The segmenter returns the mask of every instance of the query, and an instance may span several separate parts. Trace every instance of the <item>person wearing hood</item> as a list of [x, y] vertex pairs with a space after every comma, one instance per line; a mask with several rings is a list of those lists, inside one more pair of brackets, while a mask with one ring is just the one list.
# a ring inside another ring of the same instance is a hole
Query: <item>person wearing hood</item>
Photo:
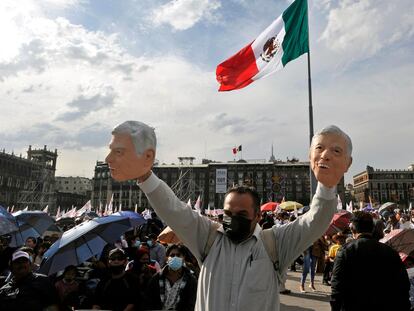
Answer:
[[148, 302], [147, 308], [151, 310], [166, 310], [189, 311], [193, 311], [195, 306], [197, 287], [197, 281], [189, 269], [184, 265], [184, 255], [185, 251], [182, 245], [173, 244], [168, 247], [166, 254], [166, 264], [161, 273], [157, 273], [149, 282], [146, 295]]

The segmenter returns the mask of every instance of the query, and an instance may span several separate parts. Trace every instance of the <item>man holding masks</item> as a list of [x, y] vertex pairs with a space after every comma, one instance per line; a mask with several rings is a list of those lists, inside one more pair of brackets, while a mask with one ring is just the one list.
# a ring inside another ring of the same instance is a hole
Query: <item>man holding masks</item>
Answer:
[[[258, 223], [260, 216], [260, 199], [257, 192], [252, 188], [241, 186], [229, 189], [225, 197], [223, 225], [215, 229], [215, 223], [188, 208], [185, 202], [180, 202], [171, 189], [150, 171], [155, 157], [156, 141], [154, 130], [145, 124], [134, 121], [128, 121], [114, 128], [109, 154], [106, 159], [114, 179], [118, 181], [136, 179], [142, 191], [146, 194], [151, 205], [164, 222], [170, 226], [180, 239], [191, 251], [201, 264], [197, 293], [196, 310], [200, 311], [227, 310], [246, 310], [279, 311], [279, 287], [278, 282], [282, 273], [299, 254], [325, 232], [336, 210], [336, 186], [351, 164], [352, 143], [348, 136], [335, 126], [328, 127], [317, 133], [313, 138], [310, 150], [310, 164], [318, 182], [317, 190], [312, 202], [310, 211], [288, 225], [270, 229], [274, 236], [277, 259], [276, 265], [271, 261], [260, 235], [261, 229]], [[211, 235], [214, 239], [210, 245]]]

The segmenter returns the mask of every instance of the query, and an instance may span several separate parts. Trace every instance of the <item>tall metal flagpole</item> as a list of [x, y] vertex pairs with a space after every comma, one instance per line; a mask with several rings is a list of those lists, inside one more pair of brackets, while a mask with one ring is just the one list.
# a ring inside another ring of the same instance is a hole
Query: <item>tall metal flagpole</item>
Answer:
[[[308, 54], [307, 52], [308, 58], [307, 56], [308, 64], [308, 85], [309, 107], [309, 131], [310, 145], [314, 134], [313, 121], [313, 116], [312, 95], [311, 78], [310, 55], [310, 42], [309, 38], [310, 34], [309, 25], [309, 9], [308, 0], [307, 2], [307, 10], [308, 16], [307, 20], [308, 24]], [[317, 182], [312, 170], [312, 164], [311, 162], [309, 167], [310, 185], [310, 203], [312, 200], [313, 196], [316, 191]]]

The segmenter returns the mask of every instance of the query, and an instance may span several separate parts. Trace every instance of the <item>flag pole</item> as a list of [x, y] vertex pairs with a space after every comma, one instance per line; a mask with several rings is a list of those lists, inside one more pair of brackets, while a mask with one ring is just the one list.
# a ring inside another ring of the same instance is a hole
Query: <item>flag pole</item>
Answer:
[[[310, 54], [310, 43], [309, 36], [310, 38], [309, 23], [309, 5], [307, 0], [307, 13], [308, 19], [307, 17], [308, 35], [308, 51], [307, 55], [308, 79], [308, 85], [309, 107], [309, 139], [310, 145], [314, 134], [313, 119], [313, 115], [312, 96], [311, 77]], [[310, 203], [312, 200], [313, 196], [316, 191], [317, 182], [312, 170], [312, 164], [311, 162], [309, 167], [310, 185]]]

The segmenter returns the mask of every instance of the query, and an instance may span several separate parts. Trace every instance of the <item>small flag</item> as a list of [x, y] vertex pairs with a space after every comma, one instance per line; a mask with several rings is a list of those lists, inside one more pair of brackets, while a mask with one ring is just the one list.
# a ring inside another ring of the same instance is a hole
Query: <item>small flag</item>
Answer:
[[112, 193], [109, 203], [107, 206], [106, 211], [106, 215], [109, 215], [113, 213], [113, 195], [114, 197], [113, 193]]
[[191, 209], [192, 209], [191, 200], [191, 198], [189, 198], [187, 204], [187, 206]]
[[242, 145], [240, 145], [237, 147], [232, 148], [232, 151], [235, 156], [237, 153], [242, 151]]
[[58, 207], [55, 218], [57, 220], [59, 220], [61, 216], [60, 213], [61, 215], [60, 210], [60, 206], [58, 206]]
[[340, 197], [338, 193], [337, 196], [337, 210], [342, 210], [343, 208], [342, 202]]
[[346, 204], [346, 210], [351, 213], [353, 212], [353, 204], [351, 200], [349, 204]]
[[135, 213], [138, 213], [138, 206], [139, 205], [135, 204]]
[[200, 195], [199, 195], [194, 206], [194, 208], [200, 215], [201, 213], [201, 199]]
[[267, 76], [285, 67], [288, 62], [297, 58], [301, 55], [309, 51], [308, 38], [308, 23], [307, 0], [296, 0], [269, 26], [253, 41], [233, 56], [228, 59], [217, 66], [216, 73], [217, 80], [220, 84], [219, 91], [228, 91], [242, 88], [248, 85], [254, 81]]

